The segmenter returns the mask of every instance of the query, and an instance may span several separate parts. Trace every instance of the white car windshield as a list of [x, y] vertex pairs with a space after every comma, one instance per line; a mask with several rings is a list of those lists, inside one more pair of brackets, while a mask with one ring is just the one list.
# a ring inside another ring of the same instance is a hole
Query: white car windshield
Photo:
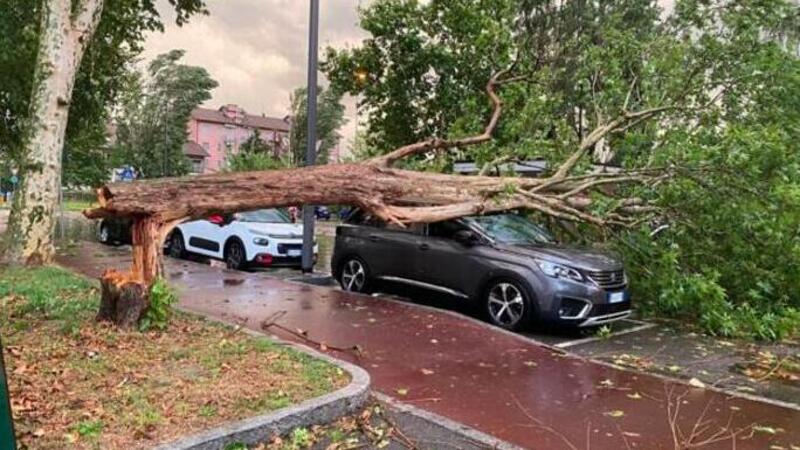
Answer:
[[263, 209], [259, 210], [237, 213], [236, 220], [243, 222], [272, 223], [291, 223], [290, 219], [286, 213], [278, 209]]
[[506, 244], [548, 244], [555, 243], [554, 238], [544, 229], [540, 226], [526, 218], [513, 214], [496, 214], [498, 215], [474, 216], [465, 218], [466, 221], [480, 228], [484, 233], [498, 242]]

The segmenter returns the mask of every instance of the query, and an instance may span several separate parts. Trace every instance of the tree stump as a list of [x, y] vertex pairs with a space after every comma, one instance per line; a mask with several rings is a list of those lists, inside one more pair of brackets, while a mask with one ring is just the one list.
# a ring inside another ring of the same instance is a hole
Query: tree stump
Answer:
[[149, 216], [141, 216], [135, 218], [132, 225], [133, 257], [132, 270], [128, 273], [124, 273], [111, 269], [105, 271], [100, 280], [101, 284], [101, 301], [100, 308], [96, 317], [97, 321], [110, 321], [122, 328], [135, 328], [149, 307], [151, 300], [151, 288], [160, 273], [161, 264], [160, 259], [160, 250], [163, 239], [164, 224], [156, 218]]
[[110, 321], [122, 328], [134, 329], [150, 304], [150, 291], [149, 286], [138, 280], [132, 279], [130, 274], [121, 273], [115, 270], [106, 270], [101, 279], [101, 304], [96, 320], [101, 321]]

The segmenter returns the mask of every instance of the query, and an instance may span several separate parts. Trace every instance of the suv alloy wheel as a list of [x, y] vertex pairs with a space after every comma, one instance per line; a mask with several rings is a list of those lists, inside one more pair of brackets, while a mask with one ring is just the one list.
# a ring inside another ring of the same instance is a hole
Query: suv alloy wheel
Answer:
[[368, 270], [366, 264], [360, 258], [354, 257], [348, 257], [342, 265], [339, 276], [339, 281], [342, 289], [346, 291], [367, 293], [369, 290], [369, 285]]
[[100, 243], [108, 245], [110, 244], [110, 233], [109, 226], [105, 222], [101, 222], [100, 226], [97, 232], [97, 238]]
[[518, 282], [508, 279], [501, 279], [493, 282], [486, 291], [485, 298], [486, 313], [491, 323], [502, 328], [509, 330], [518, 330], [527, 323], [529, 323], [531, 315], [531, 303], [525, 290]]

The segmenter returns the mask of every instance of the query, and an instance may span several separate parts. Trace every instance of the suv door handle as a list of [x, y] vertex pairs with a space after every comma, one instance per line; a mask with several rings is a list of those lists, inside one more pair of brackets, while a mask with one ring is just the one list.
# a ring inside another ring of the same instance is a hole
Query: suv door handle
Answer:
[[376, 242], [380, 241], [380, 240], [379, 236], [373, 234], [369, 236], [369, 240], [372, 242]]
[[419, 245], [419, 249], [422, 250], [428, 250], [430, 248], [428, 244], [427, 243], [423, 243]]

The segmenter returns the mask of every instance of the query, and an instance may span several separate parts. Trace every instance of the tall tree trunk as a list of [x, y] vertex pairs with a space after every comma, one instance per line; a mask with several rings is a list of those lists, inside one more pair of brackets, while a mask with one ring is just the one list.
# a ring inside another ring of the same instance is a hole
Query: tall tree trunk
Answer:
[[[42, 0], [41, 32], [26, 132], [25, 146], [20, 167], [21, 183], [15, 195], [4, 244], [4, 260], [9, 263], [34, 265], [50, 263], [54, 256], [53, 236], [55, 225], [55, 212], [58, 205], [61, 180], [62, 154], [70, 104], [75, 79], [83, 54], [97, 26], [102, 10], [103, 0]], [[73, 2], [79, 2], [74, 9]]]

